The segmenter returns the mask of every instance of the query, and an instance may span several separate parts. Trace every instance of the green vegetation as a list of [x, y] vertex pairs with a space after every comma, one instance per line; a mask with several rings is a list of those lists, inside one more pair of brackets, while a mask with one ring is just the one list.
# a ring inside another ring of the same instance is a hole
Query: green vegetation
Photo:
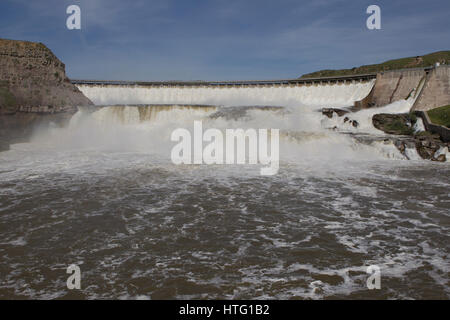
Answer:
[[434, 134], [428, 131], [422, 131], [415, 134], [416, 137], [428, 137], [435, 138], [439, 139], [439, 134]]
[[439, 125], [445, 126], [449, 128], [450, 128], [450, 105], [446, 106], [445, 106], [437, 108], [427, 111], [427, 113], [432, 123]]
[[414, 112], [410, 112], [409, 114], [409, 118], [411, 122], [412, 126], [413, 125], [417, 122], [417, 117]]
[[441, 51], [418, 57], [411, 57], [387, 61], [381, 64], [367, 65], [350, 69], [334, 70], [324, 70], [304, 75], [300, 78], [317, 77], [327, 77], [340, 76], [375, 73], [392, 70], [410, 68], [428, 67], [433, 66], [436, 62], [450, 64], [450, 51]]
[[414, 130], [410, 127], [405, 124], [404, 122], [399, 119], [400, 120], [396, 120], [385, 125], [385, 129], [387, 132], [391, 132], [392, 134], [405, 135], [412, 135]]
[[409, 114], [375, 114], [372, 118], [372, 120], [374, 127], [389, 134], [400, 135], [412, 135], [414, 130], [409, 124], [413, 120]]

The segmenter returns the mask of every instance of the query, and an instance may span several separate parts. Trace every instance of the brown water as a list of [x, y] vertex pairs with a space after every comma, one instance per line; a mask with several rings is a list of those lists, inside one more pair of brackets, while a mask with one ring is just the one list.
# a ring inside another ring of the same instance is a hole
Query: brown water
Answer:
[[[11, 151], [0, 154], [0, 299], [100, 298], [125, 299], [149, 298], [154, 299], [269, 299], [373, 298], [378, 299], [448, 299], [450, 295], [449, 229], [450, 225], [450, 166], [446, 163], [397, 160], [364, 155], [365, 150], [349, 137], [321, 132], [320, 136], [303, 135], [305, 142], [296, 142], [302, 156], [282, 158], [279, 174], [269, 177], [259, 176], [259, 166], [174, 166], [162, 153], [130, 147], [129, 140], [120, 141], [123, 148], [118, 148], [116, 139], [106, 146], [100, 134], [96, 135], [104, 148], [87, 144], [73, 146], [57, 134], [58, 139], [40, 138], [28, 144], [14, 145]], [[66, 269], [71, 263], [81, 267], [81, 290], [68, 291]], [[368, 290], [366, 267], [377, 264], [381, 270], [381, 290]], [[95, 140], [92, 131], [77, 130], [74, 141]], [[107, 136], [124, 137], [124, 131], [117, 135], [109, 131]], [[131, 141], [142, 140], [136, 132]], [[347, 149], [347, 143], [357, 150]]]

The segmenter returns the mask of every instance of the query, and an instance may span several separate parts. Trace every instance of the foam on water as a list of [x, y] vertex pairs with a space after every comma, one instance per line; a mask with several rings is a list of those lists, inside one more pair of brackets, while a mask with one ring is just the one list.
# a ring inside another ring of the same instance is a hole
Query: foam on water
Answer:
[[373, 115], [383, 113], [391, 114], [404, 113], [409, 113], [409, 112], [414, 102], [413, 98], [408, 100], [400, 100], [392, 103], [386, 106], [378, 108], [370, 108], [361, 110], [347, 115], [350, 120], [356, 120], [359, 126], [355, 127], [348, 121], [344, 121], [346, 117], [338, 117], [336, 113], [333, 113], [333, 118], [329, 119], [327, 118], [322, 121], [323, 125], [329, 128], [337, 127], [339, 129], [343, 131], [358, 132], [374, 134], [383, 134], [383, 132], [375, 128], [372, 123], [372, 119]]
[[[79, 110], [67, 128], [38, 133], [30, 143], [14, 144], [9, 152], [0, 153], [0, 259], [0, 298], [72, 298], [65, 286], [67, 265], [73, 263], [81, 266], [83, 290], [79, 293], [83, 298], [158, 299], [194, 298], [198, 299], [337, 298], [448, 298], [449, 250], [449, 164], [420, 161], [400, 161], [405, 159], [393, 144], [378, 140], [362, 144], [352, 135], [341, 133], [350, 130], [336, 118], [328, 119], [320, 111], [319, 101], [335, 106], [333, 96], [310, 97], [304, 101], [282, 96], [288, 92], [260, 90], [262, 97], [231, 91], [218, 98], [212, 93], [180, 103], [219, 103], [215, 106], [148, 105], [132, 106], [132, 102], [161, 103], [184, 98], [166, 90], [167, 97], [158, 92], [153, 99], [147, 90], [114, 93], [97, 90], [97, 102], [115, 104], [126, 100], [125, 105]], [[249, 165], [209, 166], [175, 166], [170, 159], [170, 133], [178, 127], [192, 129], [194, 120], [202, 120], [204, 128], [280, 128], [280, 172], [273, 177], [261, 177], [258, 167]], [[380, 266], [382, 274], [382, 291], [369, 291], [366, 286], [366, 267], [372, 263]], [[350, 115], [361, 124], [356, 133], [384, 135], [370, 125], [374, 110], [364, 110]], [[403, 100], [375, 111], [391, 113], [408, 112], [411, 102]], [[284, 108], [220, 109], [226, 105], [251, 106], [255, 102]], [[338, 93], [337, 102], [345, 104], [363, 94], [356, 92]], [[413, 150], [407, 151], [408, 158], [414, 158]], [[335, 124], [340, 127], [335, 131], [328, 129]], [[238, 93], [238, 104], [231, 93]], [[232, 89], [213, 89], [213, 93]], [[331, 87], [322, 92], [334, 93]]]
[[[271, 128], [280, 129], [280, 150], [281, 160], [296, 163], [307, 163], [311, 161], [329, 163], [332, 158], [335, 165], [348, 159], [372, 160], [381, 159], [406, 159], [394, 146], [376, 142], [369, 144], [362, 144], [351, 136], [328, 130], [329, 124], [323, 115], [314, 108], [302, 105], [281, 109], [254, 108], [246, 111], [245, 116], [235, 119], [229, 119], [225, 117], [212, 117], [219, 108], [211, 106], [118, 106], [104, 107], [92, 113], [82, 109], [73, 118], [68, 129], [53, 128], [51, 132], [35, 136], [34, 144], [42, 143], [56, 147], [82, 148], [130, 152], [134, 151], [152, 153], [170, 162], [170, 151], [174, 144], [170, 140], [171, 132], [178, 128], [185, 128], [193, 132], [193, 120], [202, 120], [204, 129], [217, 128], [224, 133], [226, 129], [235, 128], [252, 129]], [[357, 132], [366, 132], [379, 131], [369, 126], [369, 119], [374, 112], [365, 110], [352, 114], [362, 125]], [[396, 112], [404, 109], [408, 104], [399, 102], [383, 108], [383, 111]]]

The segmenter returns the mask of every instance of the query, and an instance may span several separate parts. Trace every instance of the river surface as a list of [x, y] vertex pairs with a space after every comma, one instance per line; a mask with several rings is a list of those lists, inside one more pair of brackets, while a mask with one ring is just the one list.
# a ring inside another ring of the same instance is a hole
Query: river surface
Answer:
[[[215, 108], [166, 108], [142, 119], [143, 112], [135, 107], [106, 107], [93, 113], [79, 111], [68, 128], [37, 133], [30, 143], [13, 145], [11, 150], [0, 154], [0, 299], [308, 299], [450, 299], [449, 231], [450, 227], [450, 163], [436, 163], [413, 158], [407, 161], [393, 146], [378, 142], [362, 144], [344, 131], [357, 130], [337, 118], [329, 119], [310, 108], [302, 109], [302, 113], [254, 109], [236, 117], [212, 117]], [[222, 129], [230, 127], [280, 128], [280, 168], [277, 175], [261, 177], [258, 165], [175, 165], [170, 160], [170, 132], [178, 126], [190, 128], [194, 119], [202, 119], [206, 126]], [[66, 269], [73, 263], [81, 269], [81, 290], [68, 290]], [[369, 290], [366, 283], [370, 275], [366, 271], [371, 264], [380, 267], [381, 289]], [[363, 113], [354, 116], [370, 134], [383, 134], [370, 126], [369, 116]], [[329, 120], [339, 127], [337, 131], [329, 130]], [[404, 105], [392, 105], [392, 110], [403, 109]]]

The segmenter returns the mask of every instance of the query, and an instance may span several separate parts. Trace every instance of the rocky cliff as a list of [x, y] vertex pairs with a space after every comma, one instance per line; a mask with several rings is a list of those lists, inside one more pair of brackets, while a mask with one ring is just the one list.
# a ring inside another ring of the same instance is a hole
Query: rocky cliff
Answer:
[[77, 110], [77, 106], [93, 104], [75, 86], [71, 84], [65, 73], [65, 66], [44, 44], [38, 43], [0, 39], [0, 148], [6, 149], [9, 143], [27, 140], [35, 127], [45, 125], [51, 122], [62, 126]]

